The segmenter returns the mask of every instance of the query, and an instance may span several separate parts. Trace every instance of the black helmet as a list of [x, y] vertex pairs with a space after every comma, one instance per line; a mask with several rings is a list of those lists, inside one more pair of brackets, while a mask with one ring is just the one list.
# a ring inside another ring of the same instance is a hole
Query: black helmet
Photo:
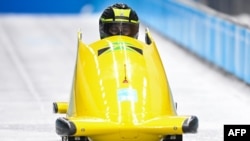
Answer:
[[106, 8], [102, 14], [99, 20], [99, 26], [100, 38], [102, 39], [109, 36], [118, 35], [126, 35], [134, 38], [138, 38], [139, 26], [139, 19], [135, 11], [131, 9], [128, 5], [122, 3], [118, 3], [116, 4], [115, 4]]

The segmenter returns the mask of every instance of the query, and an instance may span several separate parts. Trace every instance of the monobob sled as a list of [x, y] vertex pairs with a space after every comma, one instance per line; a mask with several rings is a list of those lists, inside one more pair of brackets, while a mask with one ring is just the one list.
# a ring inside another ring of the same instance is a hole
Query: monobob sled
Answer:
[[71, 93], [69, 101], [61, 102], [54, 102], [53, 107], [54, 113], [64, 114], [65, 116], [57, 118], [55, 122], [56, 133], [62, 138], [62, 141], [183, 141], [183, 134], [190, 133], [197, 133], [198, 127], [198, 118], [193, 115], [178, 115], [176, 109], [176, 102], [174, 102], [173, 97], [163, 65], [155, 43], [148, 29], [146, 29], [145, 38], [145, 43], [139, 40], [130, 37], [119, 35], [109, 37], [97, 41], [87, 45], [82, 41], [82, 33], [78, 32], [78, 47]]

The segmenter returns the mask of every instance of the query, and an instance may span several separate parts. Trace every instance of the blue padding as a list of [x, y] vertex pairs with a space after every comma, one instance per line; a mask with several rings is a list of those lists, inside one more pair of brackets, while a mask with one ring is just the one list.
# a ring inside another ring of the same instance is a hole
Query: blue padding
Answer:
[[223, 66], [224, 69], [228, 72], [232, 74], [234, 73], [235, 69], [235, 65], [234, 60], [235, 56], [234, 52], [235, 48], [235, 32], [236, 26], [231, 22], [228, 21], [224, 22], [224, 27], [225, 29], [224, 34], [225, 38], [224, 42], [224, 46], [225, 50], [224, 48], [225, 58], [225, 62]]
[[83, 6], [89, 3], [90, 3], [91, 0], [0, 0], [0, 13], [33, 13], [37, 14], [41, 13], [52, 14], [56, 13], [56, 14], [60, 13], [58, 14], [79, 13], [80, 13], [82, 9]]
[[213, 23], [214, 21], [214, 16], [208, 15], [207, 14], [204, 21], [205, 23], [205, 30], [206, 30], [204, 34], [205, 34], [204, 37], [205, 35], [204, 39], [205, 37], [204, 42], [204, 56], [205, 60], [209, 61], [210, 63], [213, 59], [212, 60], [213, 53], [213, 43], [212, 45], [214, 38], [213, 40], [213, 36], [212, 36], [214, 32], [213, 33], [214, 27]]
[[245, 47], [245, 52], [244, 67], [244, 81], [249, 84], [250, 84], [250, 30], [246, 30], [246, 33], [245, 44], [246, 42]]
[[217, 29], [216, 25], [217, 27], [216, 21], [217, 17], [213, 16], [209, 19], [210, 21], [210, 32], [209, 36], [210, 35], [208, 39], [208, 42], [209, 46], [206, 51], [207, 51], [206, 54], [207, 59], [208, 57], [208, 61], [215, 64], [216, 63], [214, 57], [215, 59], [215, 55], [214, 51], [215, 53], [216, 39], [217, 31], [216, 27]]
[[214, 63], [219, 67], [225, 66], [224, 65], [224, 57], [225, 55], [224, 56], [225, 50], [224, 52], [225, 47], [224, 44], [226, 28], [225, 30], [224, 26], [224, 20], [220, 19], [221, 18], [216, 18], [214, 25], [215, 25], [215, 36], [214, 53]]
[[244, 68], [245, 52], [245, 38], [246, 32], [245, 28], [244, 28], [240, 26], [236, 26], [235, 43], [235, 53], [234, 51], [235, 59], [234, 57], [235, 72], [234, 72], [236, 76], [242, 80], [244, 79]]

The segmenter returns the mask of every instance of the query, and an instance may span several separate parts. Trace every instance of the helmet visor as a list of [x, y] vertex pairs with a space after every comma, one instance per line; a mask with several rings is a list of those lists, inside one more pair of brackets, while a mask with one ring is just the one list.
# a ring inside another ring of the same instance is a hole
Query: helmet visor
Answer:
[[123, 35], [132, 37], [136, 37], [138, 33], [138, 24], [131, 23], [127, 23], [118, 22], [114, 23], [106, 23], [106, 33], [111, 36], [116, 35]]

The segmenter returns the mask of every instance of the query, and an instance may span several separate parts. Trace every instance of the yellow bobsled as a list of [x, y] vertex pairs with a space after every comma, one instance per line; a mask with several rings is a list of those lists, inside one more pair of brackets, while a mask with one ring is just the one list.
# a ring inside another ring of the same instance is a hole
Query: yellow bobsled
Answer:
[[56, 133], [61, 136], [63, 141], [182, 141], [183, 134], [188, 133], [196, 133], [198, 128], [198, 117], [191, 115], [177, 115], [175, 103], [172, 96], [171, 91], [164, 68], [155, 44], [148, 30], [146, 30], [146, 39], [145, 43], [130, 37], [124, 36], [114, 36], [103, 39], [87, 45], [82, 42], [81, 35], [79, 31], [77, 56], [72, 89], [69, 102], [53, 102], [53, 112], [65, 114], [65, 117], [59, 117], [56, 121]]

